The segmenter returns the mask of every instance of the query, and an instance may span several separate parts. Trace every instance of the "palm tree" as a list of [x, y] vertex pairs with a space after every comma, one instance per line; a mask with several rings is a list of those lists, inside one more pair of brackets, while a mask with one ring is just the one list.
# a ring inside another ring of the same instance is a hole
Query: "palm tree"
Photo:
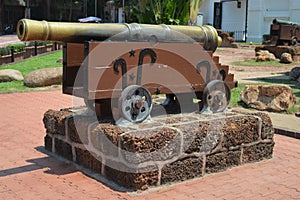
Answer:
[[197, 14], [200, 8], [202, 1], [203, 0], [190, 0], [190, 16], [189, 23], [191, 24], [195, 24], [197, 16]]
[[140, 23], [147, 23], [162, 24], [160, 23], [169, 24], [184, 24], [182, 25], [190, 24], [194, 24], [195, 21], [202, 2], [202, 0], [188, 0], [190, 1], [182, 0], [130, 0], [127, 7], [127, 11], [129, 19], [128, 20], [129, 22], [136, 21]]

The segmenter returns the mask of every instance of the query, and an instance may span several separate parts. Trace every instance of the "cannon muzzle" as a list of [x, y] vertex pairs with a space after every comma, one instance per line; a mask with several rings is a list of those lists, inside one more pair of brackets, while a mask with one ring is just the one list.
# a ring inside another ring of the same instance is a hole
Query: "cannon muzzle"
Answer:
[[101, 24], [91, 23], [84, 23], [54, 22], [40, 21], [25, 19], [21, 19], [17, 25], [17, 32], [18, 38], [22, 41], [46, 41], [69, 42], [80, 43], [91, 40], [100, 41], [110, 40], [117, 41], [145, 41], [166, 42], [195, 42], [203, 43], [204, 49], [214, 51], [221, 44], [222, 40], [218, 35], [216, 29], [211, 26], [188, 26], [166, 25], [139, 24], [135, 23], [129, 24], [115, 24], [105, 23]]

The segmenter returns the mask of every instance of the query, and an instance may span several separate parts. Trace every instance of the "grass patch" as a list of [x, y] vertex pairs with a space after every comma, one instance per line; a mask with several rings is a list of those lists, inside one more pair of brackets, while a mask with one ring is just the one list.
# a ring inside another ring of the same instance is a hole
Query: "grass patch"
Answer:
[[41, 55], [32, 57], [20, 62], [7, 64], [7, 65], [0, 66], [0, 70], [3, 69], [12, 69], [19, 70], [23, 75], [24, 76], [28, 74], [30, 72], [38, 69], [47, 68], [59, 67], [63, 65], [62, 64], [57, 62], [58, 58], [62, 58], [62, 51], [56, 51], [58, 52], [50, 53], [45, 55]]
[[218, 48], [217, 48], [215, 52], [225, 52], [226, 50]]
[[256, 62], [256, 59], [254, 58], [252, 59], [248, 59], [248, 60], [232, 62], [233, 65], [240, 66], [265, 66], [280, 67], [289, 66], [293, 66], [296, 65], [292, 63], [290, 64], [285, 64], [281, 63], [277, 60], [268, 61], [264, 62]]
[[[5, 69], [13, 69], [17, 70], [21, 72], [23, 76], [25, 76], [29, 73], [35, 70], [39, 69], [48, 68], [61, 67], [62, 65], [63, 64], [57, 62], [58, 59], [62, 58], [62, 51], [59, 51], [51, 53], [45, 55], [41, 55], [32, 57], [20, 62], [15, 63], [11, 63], [3, 66], [0, 66], [0, 70]], [[31, 91], [40, 90], [37, 88], [31, 88], [24, 86], [23, 81], [13, 81], [11, 82], [4, 82], [0, 83], [0, 93], [24, 92]]]
[[242, 45], [262, 45], [262, 42], [236, 42], [237, 44]]
[[245, 86], [245, 84], [239, 84], [237, 88], [233, 88], [231, 91], [231, 97], [229, 105], [231, 107], [236, 107], [240, 106], [241, 103], [240, 98], [240, 94], [243, 89]]

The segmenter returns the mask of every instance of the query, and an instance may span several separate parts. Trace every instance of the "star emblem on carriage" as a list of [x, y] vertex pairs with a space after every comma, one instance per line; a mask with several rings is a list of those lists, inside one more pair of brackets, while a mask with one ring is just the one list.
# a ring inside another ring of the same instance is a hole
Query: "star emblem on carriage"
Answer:
[[135, 57], [135, 52], [136, 51], [132, 50], [128, 53], [130, 54], [129, 57]]

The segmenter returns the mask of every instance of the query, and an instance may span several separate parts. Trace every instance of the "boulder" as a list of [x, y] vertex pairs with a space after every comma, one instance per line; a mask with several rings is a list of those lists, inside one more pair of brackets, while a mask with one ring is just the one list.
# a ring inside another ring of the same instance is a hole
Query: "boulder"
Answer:
[[290, 80], [297, 81], [300, 77], [300, 67], [294, 67], [290, 72], [289, 74]]
[[280, 58], [280, 62], [283, 63], [289, 64], [293, 62], [293, 59], [291, 54], [289, 53], [282, 53]]
[[253, 108], [260, 110], [267, 110], [280, 112], [281, 111], [285, 111], [289, 109], [295, 104], [296, 100], [295, 96], [293, 94], [292, 90], [289, 86], [283, 85], [246, 85], [244, 89], [242, 91], [240, 95], [240, 99], [247, 105]]
[[0, 70], [0, 82], [8, 82], [16, 80], [16, 81], [20, 81], [24, 80], [24, 78], [21, 72], [17, 70], [9, 69], [3, 69], [5, 70]]
[[24, 81], [25, 86], [30, 87], [41, 87], [53, 85], [61, 84], [62, 80], [62, 71], [63, 71], [61, 67], [56, 67], [58, 68], [48, 68], [36, 70], [31, 72], [25, 76]]
[[256, 61], [258, 62], [262, 62], [267, 61], [276, 60], [276, 59], [275, 55], [271, 53], [267, 50], [260, 50], [256, 52]]

